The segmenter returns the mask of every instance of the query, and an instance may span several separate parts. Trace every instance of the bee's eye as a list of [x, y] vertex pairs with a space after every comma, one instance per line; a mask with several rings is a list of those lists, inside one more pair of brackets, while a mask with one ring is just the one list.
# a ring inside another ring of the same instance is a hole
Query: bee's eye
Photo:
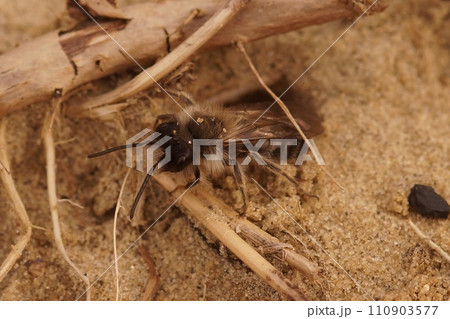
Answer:
[[156, 129], [156, 131], [164, 135], [173, 137], [176, 133], [178, 129], [178, 126], [176, 122], [168, 122], [164, 123], [161, 123]]

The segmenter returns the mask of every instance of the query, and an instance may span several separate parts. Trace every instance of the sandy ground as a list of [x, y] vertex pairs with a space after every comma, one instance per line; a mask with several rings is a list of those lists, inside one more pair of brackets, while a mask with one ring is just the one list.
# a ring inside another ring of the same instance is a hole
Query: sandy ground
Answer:
[[[315, 140], [329, 170], [347, 190], [341, 190], [312, 162], [300, 168], [288, 167], [288, 173], [297, 176], [306, 190], [317, 195], [320, 199], [301, 199], [291, 185], [283, 179], [257, 170], [251, 173], [318, 243], [315, 242], [254, 184], [249, 184], [250, 202], [255, 208], [248, 218], [279, 239], [290, 244], [324, 270], [315, 283], [275, 258], [267, 257], [311, 299], [348, 300], [450, 300], [450, 265], [420, 240], [407, 223], [408, 216], [444, 250], [450, 251], [449, 220], [431, 219], [408, 213], [407, 196], [415, 182], [430, 185], [446, 199], [450, 198], [449, 180], [450, 176], [450, 5], [448, 1], [392, 0], [384, 12], [361, 20], [301, 78], [292, 89], [317, 108], [324, 118], [325, 132]], [[108, 146], [120, 144], [128, 137], [151, 125], [156, 115], [174, 106], [167, 98], [151, 96], [129, 108], [113, 121], [77, 120], [62, 116], [55, 124], [58, 196], [83, 205], [82, 209], [64, 202], [59, 207], [64, 242], [71, 258], [93, 281], [99, 278], [92, 288], [92, 300], [111, 300], [115, 299], [115, 284], [112, 269], [107, 270], [113, 260], [112, 232], [114, 207], [125, 171], [123, 153], [90, 161], [85, 155]], [[32, 238], [19, 261], [0, 285], [0, 300], [71, 300], [79, 298], [85, 286], [58, 253], [54, 244], [47, 196], [43, 145], [39, 138], [48, 103], [40, 103], [8, 116], [8, 149], [12, 164], [11, 171], [32, 223], [45, 229], [33, 229]], [[283, 298], [178, 208], [174, 206], [138, 242], [146, 247], [156, 265], [159, 281], [154, 300], [279, 300]], [[292, 83], [352, 22], [339, 21], [267, 38], [246, 46], [259, 71], [268, 78], [284, 77]], [[22, 1], [0, 0], [0, 52], [6, 52], [18, 44], [64, 24], [64, 1]], [[194, 80], [183, 83], [183, 88], [201, 100], [215, 95], [225, 88], [254, 85], [255, 81], [241, 54], [233, 48], [224, 48], [194, 57]], [[118, 251], [123, 252], [172, 202], [170, 196], [156, 184], [147, 189], [143, 214], [131, 224], [123, 213], [118, 219]], [[149, 277], [147, 266], [135, 245], [119, 260], [121, 300], [139, 300]], [[0, 260], [4, 259], [20, 233], [20, 227], [4, 191], [0, 189]], [[239, 195], [228, 177], [215, 187], [216, 194], [232, 205], [239, 206]], [[125, 194], [125, 206], [130, 204], [142, 175], [132, 171], [130, 184]], [[98, 90], [129, 78], [130, 72], [96, 82]], [[95, 89], [81, 94], [97, 94]], [[299, 241], [290, 236], [285, 230], [296, 235]]]

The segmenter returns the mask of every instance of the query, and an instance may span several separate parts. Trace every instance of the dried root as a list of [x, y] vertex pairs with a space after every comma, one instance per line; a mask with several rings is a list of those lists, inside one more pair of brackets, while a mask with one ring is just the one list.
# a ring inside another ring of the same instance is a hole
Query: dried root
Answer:
[[119, 212], [122, 207], [123, 209], [122, 202], [122, 198], [127, 179], [132, 169], [128, 169], [123, 181], [121, 187], [116, 205], [114, 217], [113, 228], [113, 246], [114, 252], [115, 268], [116, 290], [116, 301], [120, 301], [120, 276], [118, 264], [117, 243], [116, 239], [117, 235], [117, 221]]
[[[47, 176], [47, 182], [49, 202], [50, 210], [52, 218], [53, 230], [54, 237], [57, 248], [67, 263], [71, 266], [88, 288], [90, 286], [90, 282], [87, 276], [72, 262], [65, 249], [61, 235], [61, 230], [59, 224], [58, 205], [58, 201], [56, 188], [55, 149], [52, 131], [50, 126], [52, 123], [51, 117], [47, 117], [42, 132], [42, 136], [44, 143], [47, 167], [46, 166]], [[87, 289], [86, 299], [90, 301], [90, 291]]]
[[148, 267], [149, 271], [149, 278], [148, 283], [145, 289], [144, 293], [141, 298], [141, 301], [145, 301], [152, 300], [153, 297], [156, 291], [158, 282], [158, 277], [154, 261], [153, 260], [145, 246], [141, 245], [138, 246], [139, 250], [142, 256]]
[[415, 223], [414, 224], [410, 218], [408, 222], [411, 227], [418, 236], [427, 243], [430, 248], [434, 250], [440, 255], [449, 263], [450, 263], [450, 258], [449, 254], [445, 251], [438, 245], [432, 241], [430, 237], [423, 233]]
[[2, 281], [14, 265], [22, 253], [29, 241], [31, 236], [31, 224], [28, 215], [15, 186], [14, 181], [10, 173], [6, 141], [6, 120], [2, 120], [0, 126], [0, 177], [10, 200], [17, 215], [24, 228], [25, 232], [19, 239], [15, 245], [13, 245], [11, 251], [3, 262], [0, 267], [0, 282]]

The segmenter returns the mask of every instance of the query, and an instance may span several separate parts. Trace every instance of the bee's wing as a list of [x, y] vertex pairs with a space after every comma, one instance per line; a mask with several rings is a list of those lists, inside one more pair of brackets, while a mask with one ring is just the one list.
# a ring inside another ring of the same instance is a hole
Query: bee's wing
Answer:
[[[225, 140], [230, 139], [247, 139], [251, 140], [260, 139], [273, 139], [292, 138], [301, 139], [300, 135], [285, 113], [282, 111], [278, 105], [273, 105], [269, 110], [270, 103], [261, 103], [245, 105], [237, 105], [224, 108], [232, 113], [239, 118], [239, 124], [237, 128], [228, 134]], [[307, 137], [311, 138], [321, 133], [324, 130], [321, 124], [322, 118], [312, 109], [298, 108], [291, 111], [297, 122]]]

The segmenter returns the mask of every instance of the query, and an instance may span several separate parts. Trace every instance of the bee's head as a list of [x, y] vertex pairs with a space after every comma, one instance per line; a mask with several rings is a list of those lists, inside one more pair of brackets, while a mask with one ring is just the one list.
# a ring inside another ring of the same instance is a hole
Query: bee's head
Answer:
[[170, 160], [161, 170], [173, 172], [178, 172], [182, 170], [191, 164], [193, 160], [193, 154], [191, 145], [190, 145], [183, 140], [176, 137], [173, 137], [167, 144], [170, 148]]
[[[192, 145], [185, 141], [180, 135], [179, 127], [178, 123], [174, 122], [168, 122], [164, 123], [161, 123], [155, 130], [165, 136], [169, 136], [172, 138], [161, 148], [166, 150], [163, 152], [168, 152], [168, 148], [170, 145], [170, 162], [166, 164], [161, 168], [163, 171], [176, 172], [181, 171], [192, 163], [193, 157]], [[163, 157], [169, 155], [169, 154], [164, 154]]]
[[[192, 145], [187, 142], [188, 139], [180, 134], [179, 126], [178, 122], [170, 122], [161, 123], [156, 129], [156, 132], [160, 133], [161, 135], [151, 141], [148, 145], [152, 145], [165, 136], [170, 136], [169, 140], [159, 147], [165, 153], [157, 161], [152, 168], [152, 173], [155, 168], [166, 156], [170, 155], [170, 161], [160, 168], [162, 171], [177, 172], [181, 171], [192, 163], [193, 155]], [[137, 142], [116, 146], [103, 151], [88, 155], [89, 158], [101, 156], [115, 151], [142, 146], [143, 144]], [[152, 175], [148, 171], [146, 176], [132, 206], [130, 214], [130, 218], [132, 219], [140, 199], [146, 186]]]

